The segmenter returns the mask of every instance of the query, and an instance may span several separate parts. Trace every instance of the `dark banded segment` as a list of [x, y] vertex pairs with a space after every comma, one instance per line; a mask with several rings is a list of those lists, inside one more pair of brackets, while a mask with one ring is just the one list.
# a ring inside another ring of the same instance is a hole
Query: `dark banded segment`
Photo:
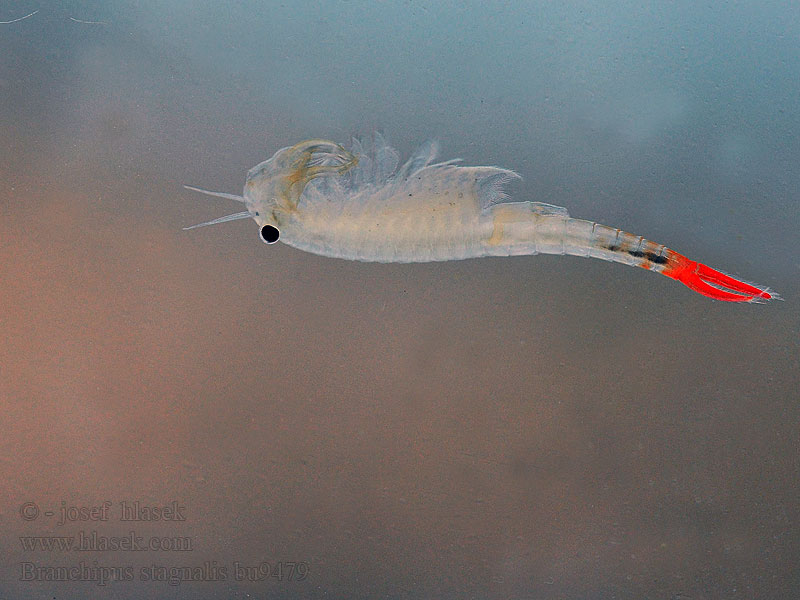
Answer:
[[632, 265], [637, 265], [650, 270], [660, 270], [661, 266], [669, 263], [668, 250], [665, 246], [650, 241], [641, 236], [637, 236], [616, 228], [612, 228], [604, 225], [594, 224], [590, 240], [590, 244], [593, 250], [589, 254], [596, 257]]

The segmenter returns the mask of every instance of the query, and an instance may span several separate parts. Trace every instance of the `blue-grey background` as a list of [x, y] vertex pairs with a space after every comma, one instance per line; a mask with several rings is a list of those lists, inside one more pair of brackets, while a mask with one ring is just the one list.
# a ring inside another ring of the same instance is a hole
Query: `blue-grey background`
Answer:
[[[0, 402], [0, 598], [60, 598], [788, 598], [800, 594], [798, 517], [799, 313], [800, 7], [794, 2], [442, 2], [351, 0], [314, 2], [64, 1], [17, 0], [0, 4], [0, 21], [38, 14], [0, 27]], [[774, 288], [786, 299], [761, 307], [712, 302], [663, 277], [599, 261], [547, 256], [421, 265], [376, 265], [338, 261], [262, 244], [251, 220], [185, 233], [181, 227], [239, 210], [238, 206], [184, 191], [183, 183], [239, 194], [246, 170], [282, 147], [313, 136], [342, 141], [380, 129], [404, 156], [428, 137], [439, 138], [446, 158], [510, 167], [525, 176], [513, 195], [568, 207], [573, 214], [645, 236], [709, 265]], [[185, 505], [187, 522], [136, 523], [135, 534], [192, 537], [192, 553], [23, 551], [18, 536], [127, 534], [133, 527], [120, 521], [56, 524], [52, 519], [22, 520], [18, 508], [27, 501], [47, 509], [99, 505], [103, 500]], [[21, 565], [72, 566], [81, 562], [134, 568], [135, 581], [93, 582], [20, 581]], [[140, 566], [199, 567], [209, 560], [229, 569], [225, 582], [142, 582]], [[233, 563], [306, 561], [308, 580], [235, 581]]]

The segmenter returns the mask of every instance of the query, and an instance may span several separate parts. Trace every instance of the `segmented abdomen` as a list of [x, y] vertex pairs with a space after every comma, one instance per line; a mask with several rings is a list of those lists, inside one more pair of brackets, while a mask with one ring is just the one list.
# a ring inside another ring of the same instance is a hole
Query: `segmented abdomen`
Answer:
[[478, 211], [464, 202], [445, 202], [437, 205], [409, 203], [391, 210], [372, 211], [368, 205], [335, 208], [335, 212], [313, 211], [297, 227], [287, 243], [304, 250], [324, 255], [354, 260], [382, 262], [428, 262], [490, 256], [532, 255], [542, 253], [591, 257], [640, 267], [663, 274], [686, 285], [698, 293], [723, 301], [748, 302], [772, 299], [773, 295], [766, 289], [750, 285], [694, 261], [659, 244], [621, 230], [585, 220], [569, 218], [566, 214], [537, 213], [537, 206], [529, 203], [509, 203], [497, 205], [486, 211]]

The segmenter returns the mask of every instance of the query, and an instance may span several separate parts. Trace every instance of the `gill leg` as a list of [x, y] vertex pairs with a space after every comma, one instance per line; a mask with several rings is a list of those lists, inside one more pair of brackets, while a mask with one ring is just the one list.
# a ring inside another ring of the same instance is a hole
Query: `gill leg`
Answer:
[[[306, 140], [295, 145], [287, 152], [293, 162], [293, 167], [309, 180], [325, 174], [342, 174], [357, 164], [357, 157], [335, 142], [324, 140]], [[332, 160], [334, 164], [327, 164]]]
[[287, 151], [287, 160], [290, 173], [286, 177], [286, 196], [289, 201], [289, 208], [294, 209], [307, 184], [313, 179], [321, 176], [342, 174], [357, 164], [358, 160], [356, 156], [349, 152], [340, 145], [326, 140], [306, 140], [295, 145]]

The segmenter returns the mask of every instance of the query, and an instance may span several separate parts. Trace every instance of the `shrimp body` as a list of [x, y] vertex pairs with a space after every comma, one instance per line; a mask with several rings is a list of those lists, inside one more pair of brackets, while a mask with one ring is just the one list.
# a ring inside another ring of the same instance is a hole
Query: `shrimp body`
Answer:
[[357, 140], [350, 151], [330, 141], [312, 140], [279, 150], [272, 158], [249, 170], [243, 197], [216, 194], [243, 201], [248, 211], [208, 223], [247, 217], [255, 218], [266, 242], [280, 240], [296, 248], [321, 255], [352, 260], [383, 262], [430, 262], [493, 256], [564, 254], [596, 258], [640, 267], [664, 274], [711, 298], [728, 301], [764, 301], [775, 297], [769, 290], [741, 282], [644, 238], [586, 220], [572, 218], [564, 208], [536, 202], [508, 200], [503, 185], [520, 176], [509, 170], [493, 167], [466, 167], [453, 161], [434, 163], [438, 148], [435, 143], [425, 144], [398, 170], [398, 154], [376, 134], [374, 148], [366, 149]]

